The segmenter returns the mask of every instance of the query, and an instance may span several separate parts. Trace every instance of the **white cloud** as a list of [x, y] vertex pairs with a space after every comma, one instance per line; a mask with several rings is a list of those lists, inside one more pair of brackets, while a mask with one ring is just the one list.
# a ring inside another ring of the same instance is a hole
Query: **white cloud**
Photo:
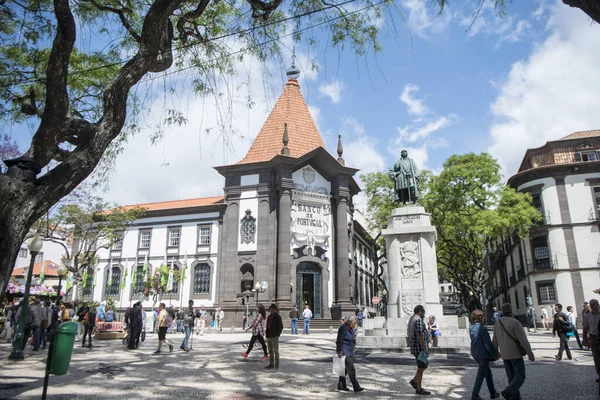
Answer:
[[417, 126], [409, 125], [398, 129], [400, 135], [400, 139], [409, 143], [410, 143], [427, 138], [433, 133], [449, 126], [458, 119], [455, 115], [451, 115], [447, 117], [442, 116], [432, 120], [427, 121], [424, 125]]
[[590, 25], [587, 16], [579, 10], [571, 9], [558, 1], [548, 7], [549, 17], [547, 28], [549, 35], [544, 41], [535, 47], [529, 57], [513, 64], [507, 78], [499, 84], [499, 94], [491, 106], [491, 111], [497, 121], [489, 128], [492, 144], [488, 150], [493, 156], [499, 159], [507, 177], [516, 172], [526, 149], [543, 145], [546, 141], [555, 140], [579, 130], [596, 129], [600, 127], [600, 114], [597, 107], [600, 102], [600, 77], [597, 72], [600, 61], [600, 30], [597, 24]]
[[329, 83], [322, 83], [318, 89], [320, 94], [326, 97], [329, 97], [333, 104], [337, 104], [341, 99], [341, 94], [345, 87], [343, 83], [335, 79]]
[[[264, 88], [272, 86], [274, 92], [282, 90], [282, 86], [266, 74], [258, 61], [248, 58], [239, 68], [239, 75], [226, 81], [227, 87], [234, 88], [221, 100], [197, 97], [190, 93], [178, 93], [178, 97], [166, 99], [169, 107], [182, 110], [188, 119], [187, 125], [166, 127], [163, 140], [153, 146], [148, 138], [152, 131], [151, 127], [160, 121], [163, 113], [162, 92], [158, 89], [160, 95], [143, 122], [149, 127], [129, 140], [116, 162], [116, 171], [110, 179], [108, 192], [101, 194], [109, 201], [123, 205], [223, 195], [224, 178], [214, 170], [214, 166], [232, 164], [241, 160], [257, 135], [270, 110], [265, 107], [268, 97], [277, 97], [280, 93], [270, 93]], [[245, 105], [248, 95], [257, 105], [249, 110]], [[223, 137], [229, 138], [224, 143]]]
[[411, 94], [420, 90], [418, 86], [414, 84], [406, 84], [400, 96], [400, 100], [407, 105], [407, 110], [410, 115], [415, 115], [420, 116], [429, 113], [429, 109], [423, 104], [423, 100], [412, 97]]
[[448, 27], [454, 16], [452, 9], [446, 7], [441, 15], [432, 2], [421, 0], [406, 0], [402, 2], [401, 7], [407, 12], [408, 16], [403, 18], [406, 21], [407, 27], [411, 34], [423, 38], [427, 38], [430, 33], [439, 33], [443, 31]]

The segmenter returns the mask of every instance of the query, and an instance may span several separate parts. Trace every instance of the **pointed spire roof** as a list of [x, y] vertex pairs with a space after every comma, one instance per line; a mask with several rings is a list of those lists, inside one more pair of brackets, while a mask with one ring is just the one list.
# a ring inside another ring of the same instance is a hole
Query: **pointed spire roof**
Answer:
[[287, 123], [289, 156], [297, 158], [319, 147], [325, 147], [321, 136], [311, 115], [307, 105], [300, 91], [300, 87], [297, 80], [292, 78], [288, 80], [282, 93], [247, 154], [238, 164], [244, 164], [269, 161], [274, 157], [282, 153], [282, 141], [285, 127]]

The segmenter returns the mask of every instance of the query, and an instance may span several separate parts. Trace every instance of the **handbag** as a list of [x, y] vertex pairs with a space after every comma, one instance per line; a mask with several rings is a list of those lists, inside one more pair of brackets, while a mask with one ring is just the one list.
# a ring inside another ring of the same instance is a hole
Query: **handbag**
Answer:
[[498, 321], [505, 332], [513, 341], [516, 345], [517, 349], [521, 355], [521, 356], [525, 356], [527, 353], [523, 346], [522, 346], [518, 340], [507, 331], [502, 322], [500, 318]]
[[144, 342], [146, 337], [146, 332], [144, 329], [141, 334], [141, 342]]
[[343, 377], [345, 376], [345, 360], [346, 356], [339, 357], [338, 355], [334, 355], [333, 358], [333, 373], [337, 374], [338, 376]]
[[428, 364], [428, 356], [426, 352], [424, 351], [420, 351], [418, 357], [417, 355], [417, 360], [425, 364]]

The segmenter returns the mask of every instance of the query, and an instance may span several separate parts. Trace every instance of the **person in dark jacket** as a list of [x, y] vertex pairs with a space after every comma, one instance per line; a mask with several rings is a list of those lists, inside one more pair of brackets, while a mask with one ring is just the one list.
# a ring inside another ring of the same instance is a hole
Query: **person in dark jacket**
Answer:
[[556, 360], [562, 360], [562, 354], [566, 349], [567, 358], [572, 361], [572, 356], [566, 338], [567, 331], [570, 326], [570, 322], [568, 317], [562, 312], [562, 305], [557, 303], [554, 307], [555, 312], [554, 316], [553, 325], [553, 336], [556, 336], [558, 334], [560, 342], [559, 345], [560, 345], [558, 354], [555, 356]]
[[85, 315], [84, 320], [84, 335], [82, 341], [82, 347], [85, 347], [86, 337], [89, 337], [89, 343], [87, 347], [92, 348], [92, 334], [95, 326], [96, 316], [96, 311], [94, 307], [89, 308]]
[[269, 364], [264, 368], [270, 369], [274, 368], [279, 369], [279, 338], [283, 330], [283, 325], [281, 316], [279, 314], [277, 305], [273, 303], [269, 308], [270, 313], [267, 319], [267, 324], [266, 333], [269, 357]]
[[131, 328], [130, 333], [128, 347], [129, 349], [133, 349], [137, 348], [136, 343], [140, 344], [139, 343], [139, 337], [141, 333], [142, 327], [142, 318], [141, 311], [139, 307], [141, 302], [136, 302], [134, 306], [130, 312], [129, 316], [129, 320]]
[[479, 393], [484, 379], [485, 379], [492, 400], [500, 397], [500, 393], [496, 391], [493, 378], [492, 371], [490, 367], [490, 362], [498, 360], [499, 356], [498, 352], [494, 349], [488, 330], [483, 324], [484, 314], [482, 310], [477, 309], [472, 312], [471, 317], [470, 333], [471, 341], [471, 354], [479, 366], [472, 394], [471, 400], [481, 400]]
[[[356, 340], [356, 333], [355, 329], [357, 322], [357, 316], [351, 316], [345, 320], [338, 330], [336, 342], [336, 352], [339, 358], [345, 355], [345, 374], [348, 375], [351, 381], [355, 392], [359, 392], [365, 390], [359, 384], [356, 378], [356, 373], [354, 365], [354, 361]], [[338, 378], [338, 390], [349, 391], [346, 381], [346, 376]]]

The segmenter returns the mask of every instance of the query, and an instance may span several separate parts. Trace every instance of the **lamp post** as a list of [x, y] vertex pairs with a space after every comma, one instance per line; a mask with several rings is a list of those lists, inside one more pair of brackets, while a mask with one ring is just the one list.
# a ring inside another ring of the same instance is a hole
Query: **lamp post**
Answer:
[[62, 298], [61, 294], [61, 287], [63, 276], [67, 275], [68, 270], [66, 266], [62, 265], [58, 267], [57, 272], [59, 276], [59, 279], [57, 297], [56, 306], [58, 307]]
[[29, 295], [34, 266], [35, 262], [35, 258], [41, 249], [43, 244], [40, 236], [36, 233], [29, 243], [28, 248], [31, 254], [30, 264], [26, 282], [24, 296], [21, 304], [19, 317], [17, 331], [13, 345], [13, 349], [9, 357], [10, 360], [23, 360], [24, 358], [23, 350], [25, 341], [25, 327], [29, 304]]
[[[48, 346], [48, 357], [46, 357], [46, 373], [44, 376], [44, 387], [42, 390], [42, 400], [46, 400], [46, 395], [48, 392], [48, 379], [50, 376], [50, 365], [52, 365], [52, 356], [54, 345], [54, 328], [50, 333], [50, 343]], [[58, 307], [61, 298], [60, 293], [62, 279], [67, 273], [69, 271], [66, 266], [62, 265], [56, 271], [58, 274], [58, 295], [56, 299], [56, 312], [58, 312]]]
[[268, 287], [268, 283], [265, 281], [261, 281], [263, 282], [256, 282], [253, 290], [251, 291], [256, 292], [256, 305], [258, 305], [259, 299], [258, 300], [259, 294], [260, 293], [264, 293]]

